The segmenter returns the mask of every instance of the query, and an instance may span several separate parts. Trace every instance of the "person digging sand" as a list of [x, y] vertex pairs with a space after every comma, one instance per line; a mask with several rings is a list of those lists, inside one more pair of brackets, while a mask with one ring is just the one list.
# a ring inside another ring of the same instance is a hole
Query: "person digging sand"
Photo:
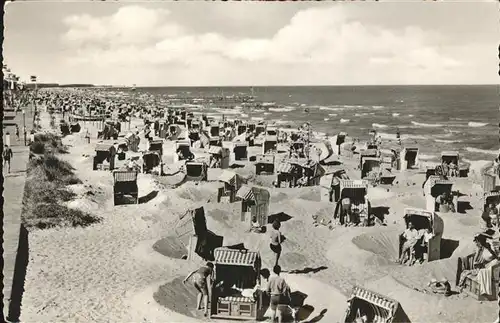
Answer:
[[205, 266], [203, 266], [198, 269], [191, 272], [183, 281], [184, 285], [188, 281], [191, 276], [196, 275], [194, 282], [194, 287], [198, 290], [197, 301], [197, 310], [201, 310], [201, 303], [203, 298], [204, 304], [204, 316], [207, 318], [208, 314], [209, 292], [211, 291], [212, 279], [212, 275], [214, 266], [212, 262], [207, 262]]

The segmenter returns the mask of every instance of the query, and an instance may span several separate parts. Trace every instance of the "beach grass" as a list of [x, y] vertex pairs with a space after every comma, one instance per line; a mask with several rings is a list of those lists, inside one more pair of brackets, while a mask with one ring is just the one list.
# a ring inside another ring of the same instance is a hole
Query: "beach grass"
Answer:
[[60, 137], [55, 134], [49, 133], [39, 133], [34, 135], [34, 142], [30, 146], [30, 152], [37, 154], [43, 154], [46, 152], [64, 153], [68, 153], [67, 146], [63, 145]]
[[23, 201], [23, 215], [22, 219], [26, 227], [43, 229], [58, 226], [87, 226], [100, 221], [99, 218], [80, 210], [67, 207], [63, 204], [75, 198], [77, 195], [67, 188], [67, 185], [79, 184], [81, 182], [75, 174], [74, 169], [69, 163], [58, 157], [54, 152], [66, 149], [60, 143], [60, 139], [53, 135], [39, 135], [35, 140], [31, 147], [32, 152], [41, 154], [29, 161], [27, 169], [27, 176]]

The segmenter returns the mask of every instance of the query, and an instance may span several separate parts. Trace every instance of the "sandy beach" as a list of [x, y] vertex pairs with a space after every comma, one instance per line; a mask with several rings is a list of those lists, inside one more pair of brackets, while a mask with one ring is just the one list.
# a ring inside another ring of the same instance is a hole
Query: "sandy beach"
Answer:
[[[269, 235], [248, 232], [248, 224], [241, 222], [236, 212], [238, 204], [216, 203], [217, 186], [216, 173], [209, 174], [209, 182], [188, 182], [176, 188], [170, 188], [180, 177], [161, 177], [140, 173], [138, 178], [139, 198], [154, 193], [154, 198], [135, 205], [113, 206], [113, 177], [109, 171], [92, 171], [93, 149], [98, 140], [93, 138], [88, 145], [82, 131], [62, 138], [70, 153], [61, 156], [73, 166], [83, 183], [69, 186], [78, 196], [67, 205], [102, 217], [102, 222], [85, 228], [59, 228], [30, 231], [30, 256], [23, 299], [21, 321], [26, 322], [195, 322], [207, 321], [193, 309], [196, 296], [194, 288], [181, 282], [186, 274], [200, 265], [202, 260], [182, 260], [185, 250], [175, 239], [175, 227], [180, 215], [190, 208], [204, 205], [208, 229], [224, 237], [224, 245], [243, 243], [247, 249], [260, 251], [264, 268], [269, 268], [274, 258], [268, 246]], [[313, 217], [332, 217], [335, 205], [321, 200], [322, 187], [284, 188], [266, 188], [271, 192], [270, 214], [284, 213], [290, 218], [282, 223], [282, 231], [286, 236], [280, 261], [285, 277], [292, 289], [306, 294], [305, 303], [312, 309], [303, 322], [340, 322], [346, 308], [346, 301], [354, 285], [363, 286], [397, 300], [413, 322], [490, 322], [498, 312], [497, 302], [480, 302], [461, 294], [445, 297], [424, 291], [431, 278], [445, 278], [453, 283], [455, 278], [457, 258], [473, 251], [472, 235], [479, 230], [480, 218], [475, 210], [481, 207], [480, 197], [482, 193], [479, 174], [482, 165], [467, 178], [456, 179], [454, 188], [465, 193], [473, 209], [464, 214], [453, 213], [441, 214], [445, 224], [443, 237], [444, 243], [459, 245], [454, 248], [443, 246], [444, 259], [409, 267], [393, 263], [397, 258], [397, 236], [404, 230], [403, 213], [405, 207], [425, 208], [421, 185], [426, 175], [414, 170], [397, 173], [397, 183], [388, 190], [380, 187], [370, 188], [368, 195], [373, 208], [387, 208], [386, 226], [361, 227], [315, 226]], [[251, 162], [246, 162], [242, 168], [233, 169], [239, 174], [250, 177], [255, 183], [270, 183], [272, 176], [257, 176]], [[358, 163], [356, 155], [351, 158], [336, 156], [353, 178], [360, 172], [354, 168]], [[173, 155], [172, 144], [164, 144], [164, 156]], [[96, 133], [95, 125], [89, 123], [81, 127]], [[42, 113], [42, 125], [47, 125], [48, 114]], [[132, 121], [132, 129], [141, 122], [137, 119]], [[145, 139], [141, 138], [141, 147], [145, 148]]]

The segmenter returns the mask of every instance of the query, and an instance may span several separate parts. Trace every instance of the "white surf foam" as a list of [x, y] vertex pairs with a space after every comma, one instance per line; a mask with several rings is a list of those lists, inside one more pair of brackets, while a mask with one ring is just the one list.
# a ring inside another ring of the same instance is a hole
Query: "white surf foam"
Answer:
[[450, 140], [438, 139], [434, 139], [435, 142], [442, 143], [455, 143], [462, 142], [462, 140]]
[[290, 112], [296, 109], [292, 107], [282, 107], [280, 108], [269, 108], [269, 111], [276, 112]]
[[400, 115], [400, 113], [392, 113], [392, 116], [395, 117], [396, 117]]
[[331, 116], [336, 116], [339, 114], [335, 114], [331, 113], [327, 115]]
[[445, 125], [442, 124], [431, 124], [415, 122], [416, 121], [411, 121], [412, 124], [416, 126], [425, 127], [441, 127]]
[[435, 155], [420, 154], [419, 152], [418, 157], [419, 159], [424, 160], [430, 160], [435, 159], [438, 157]]
[[466, 147], [465, 149], [470, 152], [476, 153], [489, 154], [495, 155], [499, 154], [499, 150], [488, 150], [471, 147]]
[[371, 107], [376, 110], [384, 109], [386, 107], [382, 106], [378, 106], [376, 105]]
[[482, 127], [487, 125], [489, 123], [473, 122], [469, 122], [468, 125], [470, 127]]
[[329, 121], [331, 119], [327, 118], [322, 119], [325, 121]]
[[350, 119], [340, 119], [341, 124], [342, 123], [346, 123], [350, 122]]
[[289, 122], [290, 121], [280, 120], [279, 119], [274, 122], [277, 124], [288, 124]]
[[338, 111], [346, 110], [345, 109], [345, 107], [330, 107], [322, 106], [318, 108], [320, 109], [318, 110]]
[[[428, 137], [421, 135], [403, 134], [402, 136], [401, 134], [401, 139], [404, 140], [412, 139], [415, 140], [424, 140], [428, 139]], [[377, 135], [381, 137], [382, 139], [393, 140], [397, 140], [397, 138], [396, 134], [392, 133], [387, 133], [379, 132]]]
[[264, 118], [260, 117], [252, 117], [251, 120], [258, 121], [264, 120]]
[[373, 123], [372, 122], [372, 127], [375, 128], [387, 128], [388, 126], [383, 124]]

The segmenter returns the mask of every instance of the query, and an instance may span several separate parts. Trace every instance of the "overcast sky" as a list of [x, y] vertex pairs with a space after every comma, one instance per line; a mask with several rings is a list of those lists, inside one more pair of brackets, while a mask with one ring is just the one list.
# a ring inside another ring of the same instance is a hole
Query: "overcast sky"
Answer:
[[288, 85], [441, 84], [498, 84], [499, 3], [489, 1], [428, 3], [420, 0], [401, 3], [381, 2], [278, 2], [167, 2], [163, 3], [125, 2], [14, 2], [5, 7], [4, 63], [25, 80], [36, 74], [41, 82], [80, 83], [157, 86]]

